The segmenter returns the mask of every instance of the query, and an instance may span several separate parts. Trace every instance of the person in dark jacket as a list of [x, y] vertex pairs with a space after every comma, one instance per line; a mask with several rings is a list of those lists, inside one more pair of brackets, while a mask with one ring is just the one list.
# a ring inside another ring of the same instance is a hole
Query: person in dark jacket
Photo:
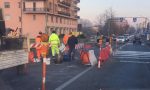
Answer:
[[[73, 53], [75, 53], [75, 45], [78, 44], [78, 40], [76, 36], [75, 38], [74, 34], [73, 36], [72, 33], [70, 33], [70, 36], [68, 40], [67, 44], [69, 47], [69, 58], [71, 59], [74, 58], [70, 55]], [[71, 58], [71, 57], [72, 57], [73, 58]]]

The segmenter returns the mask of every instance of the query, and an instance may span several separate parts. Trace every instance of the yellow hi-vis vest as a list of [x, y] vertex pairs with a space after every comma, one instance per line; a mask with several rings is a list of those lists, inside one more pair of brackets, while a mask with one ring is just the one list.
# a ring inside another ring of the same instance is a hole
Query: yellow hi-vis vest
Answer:
[[54, 33], [49, 37], [49, 41], [52, 46], [55, 45], [60, 45], [60, 41], [58, 35]]

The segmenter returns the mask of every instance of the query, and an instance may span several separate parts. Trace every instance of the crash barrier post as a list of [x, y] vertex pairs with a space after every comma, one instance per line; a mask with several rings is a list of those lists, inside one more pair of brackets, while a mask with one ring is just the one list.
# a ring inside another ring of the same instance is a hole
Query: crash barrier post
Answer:
[[47, 61], [47, 57], [46, 57], [48, 53], [49, 44], [47, 43], [42, 43], [41, 51], [41, 55], [43, 59], [42, 66], [42, 90], [45, 90], [45, 86], [46, 76], [46, 67]]
[[[46, 76], [46, 65], [49, 65], [50, 63], [50, 59], [48, 63], [48, 60], [47, 56], [48, 54], [48, 50], [50, 46], [50, 44], [46, 42], [41, 42], [43, 43], [37, 43], [31, 44], [30, 48], [34, 48], [35, 52], [37, 53], [34, 54], [33, 52], [29, 52], [29, 60], [32, 62], [36, 62], [36, 60], [37, 56], [36, 58], [35, 55], [36, 54], [36, 56], [40, 55], [40, 59], [41, 57], [43, 61], [42, 62], [42, 81], [41, 90], [45, 90], [45, 86]], [[38, 58], [39, 60], [39, 57]]]
[[[100, 53], [102, 49], [103, 39], [102, 41], [102, 37], [101, 35], [99, 42], [100, 48]], [[100, 68], [101, 60], [101, 55], [98, 59], [98, 68]]]
[[[101, 55], [100, 55], [98, 59], [98, 68], [100, 68], [101, 60]], [[102, 47], [102, 42], [100, 42], [100, 52], [101, 54]]]
[[46, 54], [42, 53], [43, 58], [42, 69], [42, 90], [45, 90], [45, 86], [46, 76]]

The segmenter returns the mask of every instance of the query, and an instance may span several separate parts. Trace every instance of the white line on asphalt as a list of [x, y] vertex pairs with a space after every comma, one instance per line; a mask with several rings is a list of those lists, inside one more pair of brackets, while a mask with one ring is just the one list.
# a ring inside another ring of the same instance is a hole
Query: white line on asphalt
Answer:
[[90, 67], [88, 68], [74, 77], [68, 81], [56, 88], [55, 90], [61, 90], [76, 80], [84, 74], [93, 68], [94, 67]]
[[128, 59], [141, 60], [150, 60], [150, 58], [144, 58], [140, 57], [142, 58], [138, 57], [113, 57], [116, 59]]
[[129, 63], [142, 64], [150, 64], [150, 62], [146, 62], [136, 61], [120, 61], [118, 62], [125, 63]]
[[126, 43], [126, 44], [118, 48], [121, 49], [127, 45], [129, 43]]
[[113, 57], [116, 53], [117, 52], [128, 44], [127, 42], [125, 45], [121, 46], [113, 52]]

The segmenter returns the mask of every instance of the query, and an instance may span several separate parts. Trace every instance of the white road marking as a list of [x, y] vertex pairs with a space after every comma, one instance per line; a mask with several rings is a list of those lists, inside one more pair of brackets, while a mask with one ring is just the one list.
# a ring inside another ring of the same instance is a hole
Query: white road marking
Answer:
[[129, 63], [142, 64], [150, 64], [150, 62], [146, 62], [136, 61], [128, 61], [122, 60], [124, 61], [120, 61], [118, 62], [125, 63]]
[[138, 59], [144, 60], [145, 59], [150, 60], [150, 52], [134, 51], [117, 51], [114, 56], [114, 58], [118, 59], [116, 58], [121, 59], [137, 59], [140, 60]]
[[88, 68], [74, 77], [68, 81], [56, 88], [55, 90], [61, 90], [67, 86], [69, 85], [80, 77], [87, 72], [93, 68], [94, 67], [90, 67]]

